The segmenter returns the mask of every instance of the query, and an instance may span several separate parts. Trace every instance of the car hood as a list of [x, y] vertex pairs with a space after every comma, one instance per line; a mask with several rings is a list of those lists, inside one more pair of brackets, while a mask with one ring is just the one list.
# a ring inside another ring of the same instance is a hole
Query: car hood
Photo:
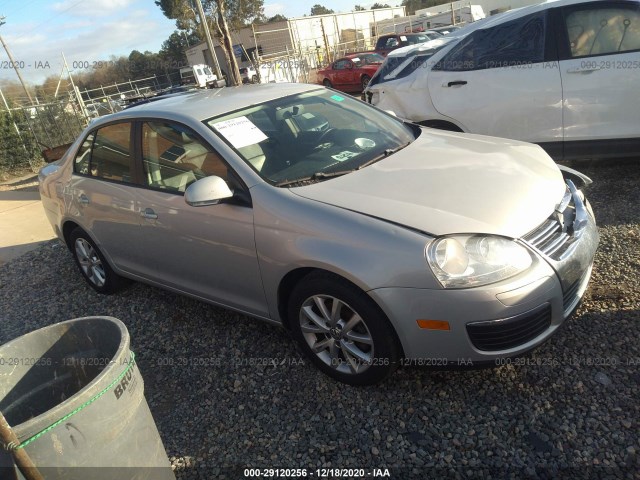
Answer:
[[458, 233], [483, 233], [518, 238], [531, 231], [546, 219], [561, 200], [566, 189], [561, 173], [555, 164], [541, 148], [532, 144], [477, 135], [462, 134], [424, 129], [418, 139], [400, 151], [359, 171], [307, 186], [292, 188], [292, 192], [303, 197], [382, 219], [435, 235]]

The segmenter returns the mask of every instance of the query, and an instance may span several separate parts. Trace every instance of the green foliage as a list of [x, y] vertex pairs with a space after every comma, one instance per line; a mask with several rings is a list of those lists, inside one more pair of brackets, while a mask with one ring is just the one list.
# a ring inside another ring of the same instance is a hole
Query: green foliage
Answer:
[[288, 20], [287, 17], [281, 14], [277, 14], [273, 16], [269, 18], [268, 18], [266, 23], [272, 23], [277, 22], [284, 21]]
[[355, 5], [354, 7], [354, 11], [363, 11], [367, 9], [365, 8], [360, 5]]
[[21, 131], [20, 124], [26, 124], [26, 114], [22, 111], [18, 111], [11, 114], [5, 111], [0, 111], [0, 144], [2, 147], [0, 150], [0, 174], [4, 174], [12, 172], [22, 168], [30, 166], [31, 162], [39, 156], [39, 152], [36, 144], [32, 136], [28, 134], [22, 136], [17, 133], [14, 124], [15, 121]]
[[315, 4], [311, 9], [311, 14], [312, 16], [317, 15], [331, 14], [335, 12], [334, 11], [323, 6], [318, 4]]
[[391, 7], [389, 4], [375, 3], [371, 6], [371, 9], [390, 8]]
[[403, 0], [401, 4], [403, 6], [405, 6], [407, 15], [413, 15], [416, 10], [433, 7], [434, 6], [450, 3], [450, 1], [444, 0]]

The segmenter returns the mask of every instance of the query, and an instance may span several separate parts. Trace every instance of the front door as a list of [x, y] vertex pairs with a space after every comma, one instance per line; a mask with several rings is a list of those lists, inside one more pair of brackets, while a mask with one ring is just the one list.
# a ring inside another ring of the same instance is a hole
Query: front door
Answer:
[[552, 61], [555, 44], [555, 38], [547, 36], [548, 24], [546, 12], [538, 12], [494, 27], [476, 30], [449, 51], [428, 73], [428, 87], [434, 106], [438, 112], [452, 119], [468, 132], [535, 142], [562, 142], [562, 90], [558, 63]]
[[140, 274], [144, 277], [188, 293], [257, 315], [266, 316], [268, 312], [260, 274], [254, 237], [253, 209], [247, 205], [228, 203], [199, 207], [188, 206], [183, 195], [188, 185], [204, 176], [216, 175], [228, 181], [230, 168], [214, 150], [189, 128], [179, 124], [160, 120], [145, 122], [141, 124], [143, 172], [143, 181], [146, 186], [137, 193], [141, 217], [141, 242], [138, 248], [145, 260]]

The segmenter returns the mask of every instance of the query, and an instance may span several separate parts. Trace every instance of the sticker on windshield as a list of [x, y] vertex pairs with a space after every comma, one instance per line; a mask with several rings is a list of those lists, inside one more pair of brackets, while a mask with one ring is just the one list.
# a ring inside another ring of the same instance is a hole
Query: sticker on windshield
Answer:
[[341, 162], [347, 160], [360, 154], [356, 152], [346, 151], [344, 151], [338, 154], [334, 155], [330, 157], [339, 162]]
[[233, 119], [223, 121], [213, 124], [213, 127], [231, 143], [234, 148], [240, 148], [258, 143], [268, 138], [254, 123], [245, 116], [241, 116]]
[[407, 41], [407, 37], [405, 36], [400, 36], [400, 40], [403, 41]]
[[332, 95], [330, 98], [336, 101], [340, 102], [344, 100], [344, 97], [337, 95]]

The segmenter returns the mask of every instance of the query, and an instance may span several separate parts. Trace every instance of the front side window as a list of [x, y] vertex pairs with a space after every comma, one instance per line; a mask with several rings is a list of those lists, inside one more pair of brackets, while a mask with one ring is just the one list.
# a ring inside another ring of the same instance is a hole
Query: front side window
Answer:
[[582, 9], [570, 11], [565, 17], [565, 26], [570, 49], [571, 58], [640, 50], [640, 10], [637, 6], [626, 8], [613, 5], [607, 8]]
[[192, 130], [182, 125], [163, 121], [142, 123], [142, 141], [143, 167], [146, 183], [150, 187], [176, 192], [184, 192], [188, 185], [205, 176], [215, 175], [227, 180], [228, 172], [227, 166], [218, 154], [200, 140]]
[[344, 60], [337, 60], [339, 61], [335, 62], [334, 67], [335, 70], [340, 70], [347, 69], [349, 62], [350, 61], [346, 60], [342, 59]]
[[399, 120], [348, 96], [321, 89], [276, 99], [240, 110], [228, 115], [210, 119], [205, 122], [210, 128], [235, 149], [243, 160], [250, 165], [269, 183], [282, 186], [292, 184], [318, 181], [349, 172], [392, 154], [394, 150], [405, 146], [414, 140], [419, 133]]
[[91, 151], [90, 164], [90, 175], [109, 180], [127, 182], [132, 182], [132, 158], [130, 144], [131, 146], [131, 123], [126, 122], [104, 126], [97, 130]]
[[438, 64], [434, 66], [434, 70], [453, 71], [464, 71], [506, 67], [531, 64], [544, 61], [546, 20], [546, 12], [540, 12], [489, 28], [476, 30], [460, 41]]

